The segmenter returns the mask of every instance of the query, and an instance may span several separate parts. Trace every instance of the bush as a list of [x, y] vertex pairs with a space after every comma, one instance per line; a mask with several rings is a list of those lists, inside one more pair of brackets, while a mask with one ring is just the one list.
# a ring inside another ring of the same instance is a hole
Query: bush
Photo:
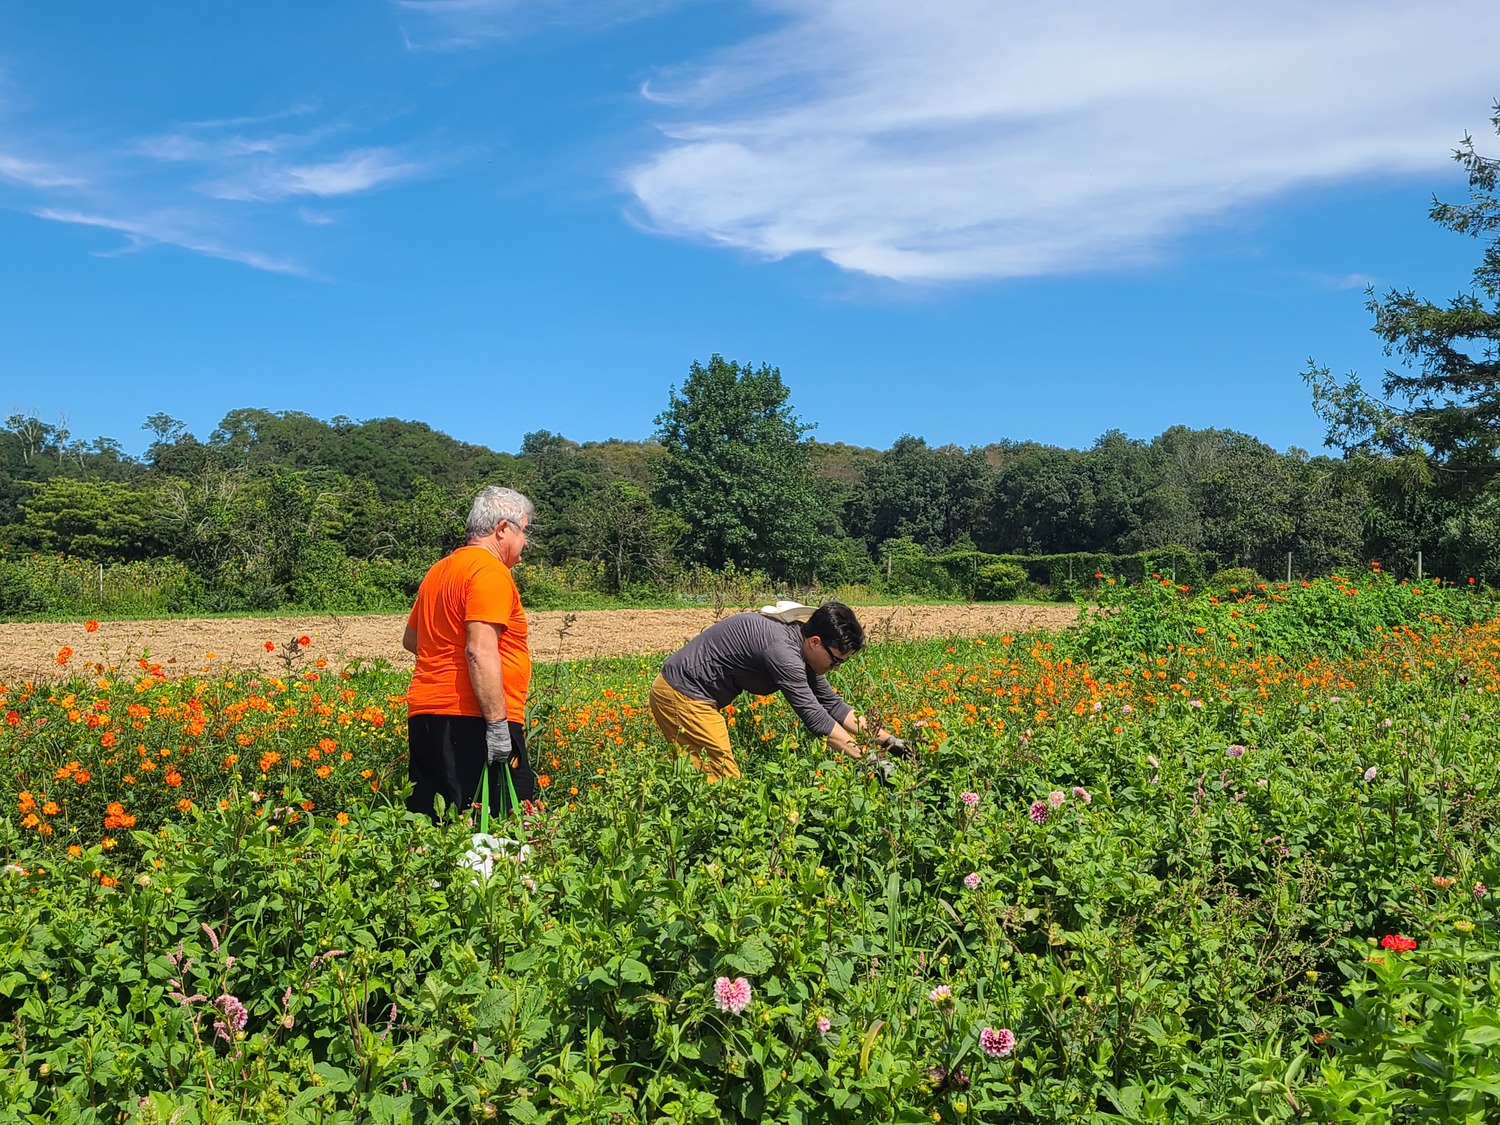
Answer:
[[1258, 586], [1264, 584], [1265, 580], [1252, 568], [1244, 567], [1230, 567], [1215, 572], [1209, 582], [1209, 586], [1215, 593], [1222, 594], [1233, 591], [1243, 593], [1253, 590]]
[[981, 601], [1009, 601], [1019, 597], [1028, 587], [1028, 579], [1025, 569], [1013, 563], [996, 562], [985, 564], [978, 568], [975, 589], [975, 599]]

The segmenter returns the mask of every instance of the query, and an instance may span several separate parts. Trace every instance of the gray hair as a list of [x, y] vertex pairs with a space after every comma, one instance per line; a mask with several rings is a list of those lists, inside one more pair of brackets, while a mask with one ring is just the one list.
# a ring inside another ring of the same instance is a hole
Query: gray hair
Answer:
[[534, 516], [534, 505], [525, 495], [513, 489], [487, 485], [473, 502], [466, 521], [466, 533], [470, 542], [489, 536], [503, 520], [517, 527], [525, 520], [529, 523]]

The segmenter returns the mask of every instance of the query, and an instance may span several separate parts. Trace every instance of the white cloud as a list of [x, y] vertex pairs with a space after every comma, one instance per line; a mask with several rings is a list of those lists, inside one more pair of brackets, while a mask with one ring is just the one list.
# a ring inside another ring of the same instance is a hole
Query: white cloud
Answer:
[[208, 256], [241, 263], [261, 270], [306, 275], [307, 271], [294, 261], [227, 244], [193, 229], [193, 220], [163, 216], [149, 216], [125, 218], [85, 212], [44, 207], [32, 212], [40, 218], [112, 230], [126, 235], [129, 241], [127, 249], [134, 250], [161, 244], [172, 245]]
[[1464, 131], [1483, 129], [1492, 97], [1500, 31], [1489, 5], [1466, 0], [1296, 3], [1280, 0], [1233, 7], [1185, 2], [1025, 4], [1002, 0], [766, 0], [786, 17], [782, 28], [652, 84], [643, 93], [678, 118], [662, 125], [669, 142], [625, 176], [648, 226], [773, 257], [811, 251], [848, 270], [905, 280], [1011, 277], [1092, 270], [1147, 260], [1174, 236], [1235, 207], [1309, 185], [1438, 169]]
[[426, 170], [420, 163], [404, 159], [389, 149], [371, 148], [351, 152], [324, 162], [298, 164], [275, 162], [261, 163], [204, 186], [204, 193], [220, 199], [246, 201], [275, 201], [298, 195], [328, 197], [360, 193], [393, 181], [415, 176]]
[[499, 40], [516, 38], [549, 27], [596, 31], [651, 17], [701, 0], [393, 0], [393, 5], [414, 20], [413, 26], [405, 31], [407, 46], [414, 50], [455, 50], [479, 46]]
[[84, 186], [85, 180], [45, 164], [0, 152], [0, 178], [30, 188], [74, 188]]
[[[389, 146], [349, 146], [350, 123], [309, 121], [298, 131], [285, 131], [286, 118], [310, 116], [312, 108], [300, 105], [280, 112], [187, 124], [138, 139], [90, 145], [78, 138], [51, 141], [56, 149], [72, 147], [73, 153], [47, 162], [16, 157], [0, 150], [0, 181], [14, 186], [9, 203], [43, 219], [115, 231], [126, 237], [120, 253], [166, 244], [263, 270], [309, 276], [309, 271], [294, 258], [265, 248], [283, 242], [296, 227], [332, 225], [336, 217], [288, 205], [289, 199], [349, 198], [428, 171], [431, 166]], [[0, 119], [0, 138], [17, 130], [10, 120]], [[90, 168], [87, 180], [63, 169], [81, 165]]]

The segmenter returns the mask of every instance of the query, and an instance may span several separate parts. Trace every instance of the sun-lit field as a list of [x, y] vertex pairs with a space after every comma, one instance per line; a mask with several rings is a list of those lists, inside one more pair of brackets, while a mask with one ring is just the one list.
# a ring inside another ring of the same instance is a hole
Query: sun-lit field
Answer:
[[271, 637], [279, 671], [169, 676], [158, 664], [95, 664], [111, 625], [80, 626], [52, 681], [0, 685], [0, 897], [0, 1113], [18, 1120], [253, 1121], [888, 1121], [1485, 1120], [1500, 1111], [1500, 1077], [1489, 1057], [1500, 1026], [1490, 959], [1499, 947], [1487, 885], [1498, 885], [1500, 622], [1483, 592], [1371, 575], [1205, 595], [1162, 583], [1111, 590], [1116, 605], [1069, 631], [872, 647], [834, 676], [840, 691], [900, 733], [912, 750], [888, 781], [867, 759], [830, 756], [803, 735], [782, 700], [742, 698], [730, 716], [745, 779], [711, 787], [668, 753], [644, 708], [656, 658], [539, 667], [532, 687], [531, 746], [542, 789], [523, 821], [497, 825], [493, 862], [465, 865], [475, 827], [404, 814], [405, 680], [388, 672], [318, 665], [295, 638]]

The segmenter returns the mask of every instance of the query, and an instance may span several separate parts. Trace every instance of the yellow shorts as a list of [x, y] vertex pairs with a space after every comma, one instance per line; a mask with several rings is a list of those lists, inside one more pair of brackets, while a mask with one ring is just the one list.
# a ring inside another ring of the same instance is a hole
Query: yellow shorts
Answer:
[[650, 710], [659, 728], [668, 741], [687, 749], [692, 765], [702, 771], [711, 783], [723, 778], [739, 778], [741, 774], [731, 750], [727, 725], [724, 716], [711, 702], [696, 700], [686, 696], [673, 687], [659, 673], [651, 687], [649, 697]]

